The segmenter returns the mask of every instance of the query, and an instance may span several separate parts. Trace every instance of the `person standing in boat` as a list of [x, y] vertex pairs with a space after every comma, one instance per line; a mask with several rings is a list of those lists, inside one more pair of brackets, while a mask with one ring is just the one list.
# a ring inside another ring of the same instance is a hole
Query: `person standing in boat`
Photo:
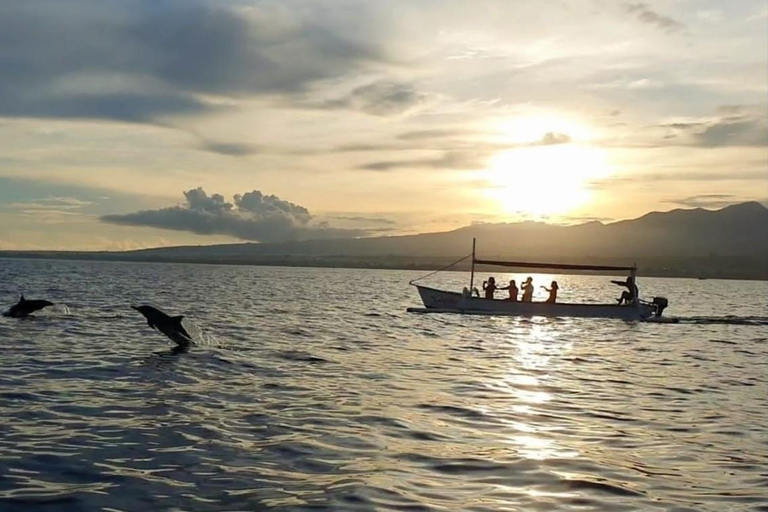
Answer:
[[627, 277], [626, 281], [622, 281], [612, 280], [611, 283], [628, 288], [624, 292], [623, 290], [621, 297], [617, 299], [618, 305], [625, 304], [632, 304], [639, 296], [639, 292], [634, 280], [632, 276]]
[[523, 290], [522, 298], [522, 302], [531, 302], [534, 290], [534, 287], [532, 283], [532, 277], [529, 276], [525, 282], [522, 286], [522, 292]]
[[497, 289], [494, 277], [489, 277], [487, 281], [483, 281], [483, 289], [485, 293], [485, 299], [494, 299], [494, 293]]
[[557, 295], [559, 287], [557, 281], [552, 281], [551, 286], [549, 289], [544, 286], [540, 287], [549, 293], [549, 298], [544, 302], [549, 303], [556, 303]]
[[509, 290], [509, 300], [514, 302], [518, 301], [518, 288], [515, 280], [510, 280], [509, 285], [504, 287], [497, 288], [500, 290]]

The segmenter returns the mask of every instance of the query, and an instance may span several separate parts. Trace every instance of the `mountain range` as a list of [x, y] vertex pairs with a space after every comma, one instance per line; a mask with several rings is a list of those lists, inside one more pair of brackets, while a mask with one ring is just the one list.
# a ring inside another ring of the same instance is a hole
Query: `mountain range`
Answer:
[[593, 222], [567, 226], [533, 222], [494, 224], [476, 224], [451, 231], [399, 236], [316, 240], [276, 243], [246, 243], [204, 246], [171, 247], [122, 252], [1, 252], [0, 257], [39, 257], [211, 263], [428, 269], [440, 267], [469, 253], [473, 237], [477, 240], [477, 257], [483, 259], [543, 261], [550, 263], [638, 264], [642, 275], [768, 279], [768, 209], [756, 202], [747, 202], [716, 210], [686, 209], [650, 213], [635, 219], [609, 223]]

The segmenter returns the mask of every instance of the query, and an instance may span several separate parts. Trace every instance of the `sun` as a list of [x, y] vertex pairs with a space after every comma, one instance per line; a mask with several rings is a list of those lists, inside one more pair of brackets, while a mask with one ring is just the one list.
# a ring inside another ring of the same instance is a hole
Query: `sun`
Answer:
[[[497, 208], [505, 214], [537, 219], [561, 216], [589, 203], [592, 199], [592, 192], [589, 187], [590, 181], [610, 174], [610, 168], [605, 153], [600, 149], [580, 140], [576, 142], [555, 133], [563, 133], [570, 136], [575, 130], [563, 131], [550, 131], [540, 132], [537, 141], [521, 145], [516, 148], [499, 152], [491, 160], [485, 174], [486, 187], [483, 192], [497, 204]], [[545, 144], [552, 139], [559, 138], [555, 144]]]

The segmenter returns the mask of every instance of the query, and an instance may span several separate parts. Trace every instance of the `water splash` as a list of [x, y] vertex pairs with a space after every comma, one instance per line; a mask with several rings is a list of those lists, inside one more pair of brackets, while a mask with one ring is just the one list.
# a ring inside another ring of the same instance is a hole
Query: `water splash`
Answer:
[[70, 308], [65, 304], [61, 303], [62, 304], [55, 304], [46, 308], [47, 312], [51, 314], [62, 315], [72, 315]]
[[182, 321], [182, 325], [190, 336], [192, 340], [193, 345], [200, 346], [222, 348], [226, 348], [224, 343], [217, 338], [214, 334], [205, 331], [201, 327], [191, 320], [185, 317]]

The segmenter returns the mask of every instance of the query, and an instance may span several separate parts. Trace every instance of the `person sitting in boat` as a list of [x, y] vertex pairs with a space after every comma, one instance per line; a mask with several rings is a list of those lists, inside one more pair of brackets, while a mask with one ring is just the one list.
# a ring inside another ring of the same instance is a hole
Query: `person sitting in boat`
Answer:
[[518, 301], [518, 288], [515, 280], [510, 280], [509, 285], [504, 287], [497, 288], [500, 290], [509, 290], [509, 300], [514, 302]]
[[464, 287], [462, 293], [462, 297], [465, 298], [471, 298], [472, 296], [479, 297], [481, 296], [477, 287], [473, 287], [470, 291], [470, 288]]
[[497, 289], [494, 277], [489, 277], [487, 281], [483, 281], [483, 289], [485, 293], [485, 299], [494, 299], [494, 293]]
[[631, 277], [627, 277], [626, 281], [622, 281], [612, 280], [611, 282], [616, 285], [623, 286], [627, 288], [627, 290], [623, 291], [621, 297], [617, 299], [618, 305], [625, 304], [631, 304], [635, 302], [639, 295], [638, 288], [635, 283], [634, 279], [630, 276]]
[[551, 286], [549, 289], [544, 286], [540, 287], [549, 293], [549, 298], [544, 302], [549, 303], [556, 303], [557, 295], [559, 287], [557, 281], [552, 281]]
[[532, 277], [529, 276], [526, 280], [522, 287], [523, 294], [522, 295], [522, 302], [531, 302], [534, 290], [534, 287], [532, 283]]

